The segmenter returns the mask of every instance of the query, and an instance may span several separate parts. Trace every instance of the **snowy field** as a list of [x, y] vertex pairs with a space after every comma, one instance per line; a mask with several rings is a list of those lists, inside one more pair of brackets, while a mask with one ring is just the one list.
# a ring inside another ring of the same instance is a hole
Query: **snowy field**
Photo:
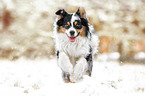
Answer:
[[61, 77], [61, 70], [58, 68], [56, 59], [52, 58], [54, 59], [46, 60], [30, 60], [20, 59], [16, 61], [7, 61], [1, 60], [0, 63], [0, 96], [145, 96], [145, 65], [127, 64], [121, 64], [121, 65], [117, 62], [94, 62], [92, 77], [84, 76], [83, 80], [77, 83], [64, 83]]

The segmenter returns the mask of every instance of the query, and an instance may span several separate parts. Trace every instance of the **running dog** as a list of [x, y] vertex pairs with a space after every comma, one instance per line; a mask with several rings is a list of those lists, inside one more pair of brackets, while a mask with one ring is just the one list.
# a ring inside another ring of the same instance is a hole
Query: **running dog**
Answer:
[[58, 62], [58, 64], [62, 71], [64, 80], [66, 82], [77, 82], [83, 78], [83, 76], [87, 74], [87, 75], [91, 76], [92, 71], [94, 54], [97, 53], [97, 49], [99, 40], [98, 41], [98, 36], [94, 34], [93, 29], [93, 27], [88, 23], [88, 19], [87, 19], [85, 10], [82, 8], [78, 8], [78, 10], [74, 13], [69, 13], [67, 12], [63, 9], [61, 9], [56, 12], [57, 18], [55, 23], [54, 24], [54, 28], [55, 42], [57, 54]]

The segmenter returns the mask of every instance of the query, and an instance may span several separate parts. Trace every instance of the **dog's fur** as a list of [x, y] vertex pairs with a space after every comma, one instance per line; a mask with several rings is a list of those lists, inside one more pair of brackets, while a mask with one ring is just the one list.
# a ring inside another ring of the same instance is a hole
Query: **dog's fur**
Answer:
[[98, 37], [93, 33], [93, 29], [89, 24], [87, 19], [85, 10], [83, 8], [79, 8], [75, 13], [67, 13], [63, 8], [61, 11], [61, 9], [56, 12], [57, 17], [58, 16], [54, 25], [54, 31], [56, 47], [58, 62], [59, 67], [62, 69], [63, 75], [65, 82], [76, 82], [83, 78], [83, 75], [87, 74], [87, 75], [91, 76], [92, 69], [93, 63], [93, 59], [94, 55], [97, 51], [98, 43]]

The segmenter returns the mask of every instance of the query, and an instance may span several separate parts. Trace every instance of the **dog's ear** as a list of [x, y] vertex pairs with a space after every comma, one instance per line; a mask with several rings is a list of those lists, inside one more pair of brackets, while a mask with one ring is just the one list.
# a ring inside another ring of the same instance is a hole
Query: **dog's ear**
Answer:
[[59, 9], [61, 10], [58, 10], [55, 14], [59, 16], [59, 19], [66, 16], [68, 13], [63, 9]]
[[84, 8], [78, 8], [77, 12], [75, 13], [79, 16], [81, 17], [79, 18], [83, 18], [86, 19], [87, 17], [86, 16], [86, 12]]

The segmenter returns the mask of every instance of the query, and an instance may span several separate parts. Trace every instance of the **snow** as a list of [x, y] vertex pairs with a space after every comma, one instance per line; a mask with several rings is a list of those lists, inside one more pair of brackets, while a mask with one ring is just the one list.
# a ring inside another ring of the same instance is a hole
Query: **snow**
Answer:
[[145, 52], [139, 52], [133, 57], [136, 59], [145, 59]]
[[112, 53], [107, 53], [99, 54], [98, 56], [98, 60], [101, 61], [115, 60], [119, 60], [120, 56], [120, 53], [116, 52], [110, 52]]
[[0, 63], [0, 96], [53, 96], [145, 96], [145, 67], [144, 65], [136, 64], [121, 64], [121, 65], [116, 61], [109, 61], [99, 62], [95, 60], [92, 75], [92, 77], [84, 76], [84, 79], [77, 83], [64, 83], [61, 77], [61, 71], [59, 67], [57, 65], [57, 60], [54, 58], [50, 59], [38, 60], [28, 60], [21, 58], [21, 59], [14, 61], [1, 60]]

